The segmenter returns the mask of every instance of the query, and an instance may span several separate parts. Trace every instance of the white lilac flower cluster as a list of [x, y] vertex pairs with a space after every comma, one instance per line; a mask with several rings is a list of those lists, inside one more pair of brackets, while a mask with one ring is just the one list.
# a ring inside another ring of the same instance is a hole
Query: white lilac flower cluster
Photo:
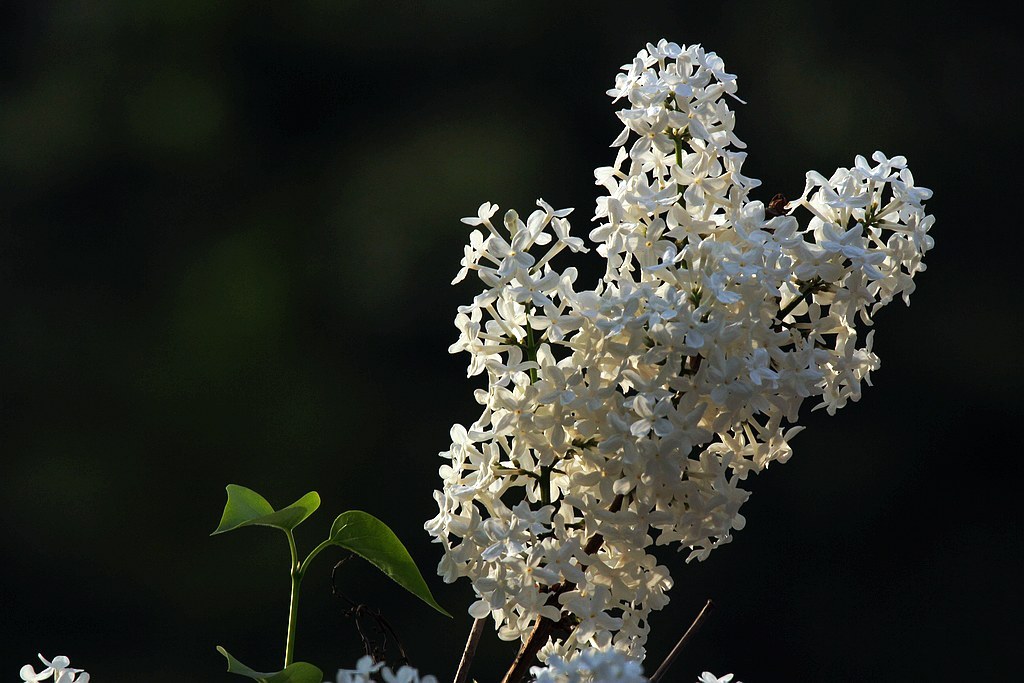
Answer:
[[405, 664], [394, 671], [380, 662], [374, 662], [373, 658], [367, 655], [358, 660], [355, 669], [349, 670], [342, 669], [337, 672], [336, 683], [437, 683], [437, 679], [431, 675], [420, 676], [418, 670]]
[[875, 154], [829, 176], [808, 172], [803, 195], [789, 203], [779, 195], [767, 205], [748, 196], [760, 182], [740, 173], [745, 158], [727, 98], [736, 94], [736, 81], [715, 53], [662, 41], [639, 52], [607, 93], [625, 105], [617, 114], [625, 125], [614, 164], [594, 173], [609, 195], [598, 200], [592, 239], [608, 268], [594, 288], [577, 290], [575, 268], [556, 269], [552, 259], [563, 252], [587, 252], [582, 239], [571, 235], [567, 209], [557, 211], [544, 202], [524, 220], [513, 210], [493, 222], [498, 207], [486, 202], [466, 223], [474, 226], [456, 282], [474, 272], [484, 289], [456, 315], [460, 338], [449, 350], [469, 352], [469, 376], [485, 374], [489, 384], [475, 394], [484, 411], [473, 425], [454, 425], [441, 474], [444, 489], [434, 493], [440, 512], [425, 525], [445, 552], [438, 571], [449, 582], [468, 576], [479, 599], [469, 609], [476, 619], [492, 615], [501, 638], [526, 640], [538, 619], [560, 620], [564, 637], [549, 640], [540, 657], [566, 657], [586, 646], [612, 647], [642, 659], [650, 612], [665, 606], [672, 578], [648, 551], [652, 545], [675, 543], [701, 561], [745, 524], [739, 509], [749, 495], [738, 485], [748, 474], [789, 458], [800, 407], [809, 398], [830, 413], [861, 396], [861, 384], [879, 364], [870, 335], [860, 337], [875, 311], [899, 295], [907, 302], [932, 240], [927, 234], [935, 219], [924, 210], [931, 191], [916, 186], [904, 158]]
[[641, 664], [617, 650], [609, 648], [601, 649], [589, 648], [583, 650], [569, 660], [557, 655], [549, 657], [544, 667], [533, 667], [530, 672], [534, 677], [534, 683], [646, 683], [648, 679], [643, 674]]
[[22, 681], [33, 683], [46, 680], [52, 677], [55, 683], [89, 683], [90, 675], [80, 669], [71, 668], [69, 658], [65, 656], [58, 656], [51, 660], [46, 659], [41, 653], [38, 656], [45, 668], [37, 673], [32, 665], [26, 665], [21, 668], [20, 675]]

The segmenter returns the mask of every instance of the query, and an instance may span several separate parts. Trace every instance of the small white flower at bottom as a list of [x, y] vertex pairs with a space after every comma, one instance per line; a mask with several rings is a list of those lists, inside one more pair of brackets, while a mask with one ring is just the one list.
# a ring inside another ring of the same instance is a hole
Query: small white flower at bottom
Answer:
[[375, 663], [370, 656], [365, 656], [359, 659], [354, 670], [339, 670], [336, 679], [336, 683], [437, 683], [437, 679], [431, 675], [425, 675], [421, 677], [417, 669], [407, 665], [401, 666], [397, 670], [393, 670], [382, 663]]
[[[734, 674], [727, 674], [721, 677], [717, 677], [713, 674], [705, 671], [701, 675], [697, 680], [698, 683], [731, 683], [734, 677]], [[736, 681], [736, 683], [741, 683], [740, 681]]]
[[68, 657], [61, 655], [48, 661], [42, 654], [38, 654], [39, 659], [46, 666], [43, 670], [37, 673], [32, 665], [24, 665], [20, 671], [20, 678], [27, 683], [34, 683], [48, 679], [52, 676], [56, 683], [89, 683], [90, 675], [82, 670], [70, 668], [70, 661]]

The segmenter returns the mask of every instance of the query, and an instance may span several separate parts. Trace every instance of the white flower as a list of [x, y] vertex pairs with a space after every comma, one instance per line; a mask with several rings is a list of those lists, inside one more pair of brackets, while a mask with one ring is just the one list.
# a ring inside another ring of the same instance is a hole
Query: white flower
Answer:
[[90, 675], [80, 669], [71, 668], [69, 658], [65, 656], [57, 656], [52, 660], [48, 660], [40, 653], [38, 658], [46, 666], [43, 670], [37, 673], [32, 665], [24, 665], [20, 671], [21, 681], [30, 682], [42, 681], [52, 677], [56, 683], [89, 683]]
[[[474, 272], [484, 288], [455, 317], [460, 337], [449, 350], [469, 353], [468, 373], [488, 379], [476, 395], [484, 410], [471, 428], [453, 427], [436, 515], [425, 526], [445, 553], [438, 570], [447, 581], [468, 576], [478, 597], [469, 610], [475, 618], [491, 615], [502, 639], [526, 639], [539, 619], [571, 614], [578, 624], [565, 640], [548, 642], [540, 652], [550, 665], [538, 680], [580, 680], [593, 648], [613, 645], [627, 657], [643, 658], [649, 613], [666, 605], [673, 578], [648, 550], [653, 543], [677, 545], [690, 559], [704, 560], [746, 523], [739, 511], [749, 496], [739, 483], [773, 463], [788, 461], [802, 403], [811, 398], [830, 413], [857, 399], [879, 362], [864, 331], [875, 311], [899, 295], [908, 300], [933, 240], [928, 233], [934, 222], [923, 205], [932, 192], [917, 186], [904, 158], [877, 152], [829, 175], [807, 172], [804, 193], [780, 216], [749, 195], [761, 183], [740, 173], [746, 156], [734, 131], [736, 81], [715, 53], [662, 40], [644, 47], [616, 78], [608, 94], [622, 104], [618, 116], [624, 126], [613, 165], [595, 170], [595, 180], [608, 194], [597, 202], [590, 238], [605, 263], [604, 273], [590, 289], [577, 289], [577, 270], [556, 267], [558, 253], [585, 251], [582, 238], [572, 236], [568, 209], [556, 210], [542, 200], [524, 223], [514, 211], [506, 212], [499, 228], [490, 221], [498, 207], [486, 202], [464, 223], [488, 229], [472, 231], [457, 280]], [[728, 683], [707, 673], [701, 683]]]
[[[721, 677], [717, 677], [709, 672], [703, 672], [697, 679], [697, 683], [731, 683], [734, 677], [734, 674], [727, 674]], [[736, 683], [740, 683], [738, 680]]]
[[358, 660], [355, 669], [351, 670], [342, 669], [337, 672], [336, 683], [437, 683], [437, 679], [431, 675], [421, 676], [417, 669], [404, 664], [395, 671], [380, 662], [374, 662], [373, 658], [367, 655]]
[[643, 674], [640, 663], [619, 650], [607, 648], [585, 648], [573, 657], [566, 659], [556, 655], [548, 658], [546, 667], [532, 667], [531, 672], [535, 677], [535, 683], [646, 683], [647, 679]]
[[485, 202], [479, 206], [477, 217], [466, 217], [461, 219], [463, 223], [470, 225], [477, 225], [484, 224], [486, 225], [490, 223], [490, 219], [497, 211], [499, 207], [488, 202]]

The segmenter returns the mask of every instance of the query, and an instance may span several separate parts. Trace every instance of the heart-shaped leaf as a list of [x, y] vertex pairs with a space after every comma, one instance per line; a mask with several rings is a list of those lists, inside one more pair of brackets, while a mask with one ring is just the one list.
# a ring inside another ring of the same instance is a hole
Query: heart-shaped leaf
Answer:
[[256, 525], [273, 527], [286, 531], [291, 531], [312, 514], [320, 506], [320, 497], [315, 491], [308, 493], [295, 502], [276, 512], [268, 501], [257, 492], [239, 485], [230, 484], [226, 487], [227, 493], [227, 501], [218, 528], [210, 535], [214, 535], [246, 526]]
[[348, 549], [371, 563], [404, 588], [444, 615], [451, 617], [434, 599], [422, 576], [404, 545], [386, 524], [369, 514], [361, 511], [348, 511], [338, 516], [332, 525], [330, 540], [333, 544]]
[[273, 672], [257, 672], [236, 659], [221, 646], [217, 646], [217, 650], [228, 660], [228, 672], [244, 676], [262, 683], [323, 683], [323, 672], [315, 666], [304, 662], [297, 662], [290, 665], [281, 671]]

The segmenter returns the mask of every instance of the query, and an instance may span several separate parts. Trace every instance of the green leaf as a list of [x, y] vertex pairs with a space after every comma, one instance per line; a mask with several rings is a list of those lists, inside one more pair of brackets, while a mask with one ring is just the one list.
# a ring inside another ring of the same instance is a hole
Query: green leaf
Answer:
[[292, 530], [311, 515], [320, 506], [320, 498], [317, 492], [309, 492], [297, 501], [276, 512], [268, 501], [257, 492], [239, 485], [230, 484], [226, 487], [227, 493], [227, 501], [218, 528], [210, 535], [215, 535], [246, 526], [256, 525], [273, 527], [286, 531]]
[[227, 659], [228, 665], [227, 671], [247, 677], [262, 683], [323, 683], [323, 672], [315, 666], [304, 662], [297, 662], [290, 665], [281, 671], [268, 673], [258, 672], [243, 664], [226, 651], [223, 647], [217, 645], [217, 650]]
[[359, 511], [348, 511], [338, 516], [331, 527], [330, 542], [353, 552], [371, 563], [404, 588], [444, 615], [451, 617], [434, 599], [422, 576], [404, 545], [387, 525], [367, 513]]

